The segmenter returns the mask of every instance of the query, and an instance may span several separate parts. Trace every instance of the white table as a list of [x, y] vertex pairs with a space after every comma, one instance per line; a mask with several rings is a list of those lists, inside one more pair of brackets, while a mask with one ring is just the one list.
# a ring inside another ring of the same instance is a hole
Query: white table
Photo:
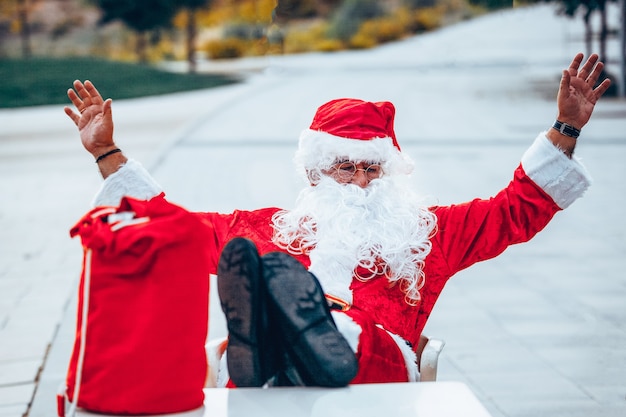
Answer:
[[[168, 414], [172, 417], [297, 417], [304, 416], [315, 417], [490, 417], [489, 413], [465, 384], [458, 382], [424, 382], [422, 383], [394, 383], [355, 385], [338, 389], [310, 388], [277, 388], [267, 389], [249, 388], [227, 389], [213, 388], [205, 390], [206, 397], [202, 408], [184, 413]], [[81, 411], [76, 415], [83, 417], [104, 416]]]

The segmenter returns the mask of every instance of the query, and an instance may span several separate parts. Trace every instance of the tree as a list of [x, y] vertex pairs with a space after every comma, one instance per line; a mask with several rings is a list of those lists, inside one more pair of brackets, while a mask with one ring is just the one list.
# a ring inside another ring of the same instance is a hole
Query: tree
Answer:
[[596, 12], [600, 13], [599, 50], [599, 55], [601, 60], [606, 61], [606, 41], [608, 36], [607, 9], [607, 5], [609, 1], [615, 2], [616, 0], [555, 0], [558, 5], [557, 13], [563, 14], [571, 18], [575, 17], [578, 12], [582, 9], [582, 16], [585, 27], [585, 42], [587, 55], [591, 54], [593, 50], [592, 42], [593, 36], [593, 30], [591, 24], [591, 17]]
[[318, 16], [326, 17], [339, 6], [343, 2], [340, 0], [276, 0], [276, 4], [274, 12], [275, 23], [279, 24], [284, 23], [291, 19], [312, 18]]
[[10, 31], [11, 22], [12, 8], [8, 1], [0, 0], [0, 58], [4, 57], [4, 51], [3, 46], [5, 37], [7, 37]]
[[137, 36], [136, 52], [141, 62], [146, 62], [147, 35], [151, 31], [169, 26], [177, 10], [177, 3], [181, 3], [174, 0], [96, 0], [97, 4], [104, 13], [99, 22], [103, 24], [120, 19], [123, 23], [136, 32]]
[[575, 17], [579, 9], [583, 9], [583, 20], [585, 28], [585, 46], [587, 55], [591, 54], [592, 46], [592, 37], [593, 31], [592, 31], [590, 18], [593, 11], [593, 2], [596, 0], [556, 0], [557, 5], [557, 14], [561, 14], [571, 18]]
[[29, 12], [28, 5], [28, 0], [18, 0], [17, 5], [17, 11], [18, 19], [20, 30], [20, 35], [22, 46], [22, 54], [24, 58], [29, 58], [32, 54], [32, 49], [30, 41], [30, 26], [28, 18]]
[[189, 66], [189, 73], [195, 73], [197, 68], [197, 64], [195, 56], [197, 33], [197, 28], [196, 15], [199, 9], [210, 6], [213, 0], [181, 0], [177, 2], [178, 6], [186, 9], [187, 14], [186, 31], [186, 53]]
[[620, 0], [619, 4], [620, 14], [620, 31], [619, 29], [620, 45], [619, 51], [620, 57], [620, 78], [618, 88], [619, 86], [619, 97], [626, 97], [626, 0]]
[[509, 8], [513, 5], [513, 1], [509, 0], [470, 0], [469, 2], [471, 5], [484, 7], [488, 10], [496, 10], [500, 9]]
[[[615, 2], [619, 0], [555, 0], [560, 6], [556, 13], [564, 14], [569, 17], [574, 17], [580, 8], [582, 10], [585, 27], [585, 36], [586, 52], [589, 56], [593, 51], [593, 47], [592, 43], [593, 37], [593, 30], [591, 24], [591, 16], [597, 11], [600, 15], [599, 48], [598, 54], [601, 61], [608, 62], [606, 51], [606, 45], [609, 32], [607, 18], [607, 4], [611, 1]], [[617, 95], [617, 87], [614, 82], [606, 93], [606, 95]], [[603, 69], [603, 73], [600, 75], [599, 82], [608, 77], [608, 78], [615, 79]], [[621, 78], [626, 78], [626, 75], [620, 75]], [[621, 25], [625, 25], [622, 20]], [[624, 73], [624, 70], [619, 71]]]
[[[0, 24], [6, 18], [13, 31], [18, 32], [21, 40], [22, 57], [26, 58], [32, 57], [32, 47], [31, 43], [32, 27], [30, 20], [31, 14], [39, 5], [39, 0], [0, 0], [0, 17], [4, 18], [0, 20]], [[0, 27], [1, 32], [4, 28]]]

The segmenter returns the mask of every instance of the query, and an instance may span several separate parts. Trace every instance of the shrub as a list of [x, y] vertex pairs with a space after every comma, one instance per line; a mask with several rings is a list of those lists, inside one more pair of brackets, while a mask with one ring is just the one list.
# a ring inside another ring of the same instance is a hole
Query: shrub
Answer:
[[328, 30], [328, 24], [322, 22], [320, 23], [316, 23], [304, 29], [298, 30], [291, 30], [286, 33], [284, 39], [284, 53], [298, 53], [316, 50], [316, 45], [322, 45], [327, 41], [326, 34]]
[[323, 39], [316, 42], [312, 45], [312, 50], [322, 52], [332, 52], [339, 51], [345, 49], [345, 45], [341, 41], [337, 39]]
[[206, 43], [203, 49], [207, 52], [208, 57], [211, 59], [229, 59], [238, 58], [246, 56], [259, 56], [267, 54], [270, 48], [266, 38], [249, 40], [234, 38], [225, 38], [223, 39], [213, 40]]
[[227, 38], [225, 39], [215, 40], [207, 42], [204, 48], [211, 59], [221, 59], [238, 58], [244, 56], [247, 46], [246, 41], [235, 38]]
[[268, 24], [272, 21], [272, 12], [276, 4], [276, 0], [242, 0], [244, 1], [232, 2], [227, 2], [234, 5], [235, 12], [236, 12], [235, 16], [240, 19], [247, 22], [256, 22]]
[[441, 26], [444, 15], [438, 8], [426, 8], [414, 11], [414, 19], [412, 31], [416, 33], [425, 32], [430, 31], [436, 29]]
[[159, 62], [163, 60], [171, 60], [182, 59], [184, 58], [184, 54], [176, 51], [177, 44], [171, 39], [167, 37], [162, 38], [156, 43], [147, 49], [147, 54], [148, 62], [152, 62], [154, 63]]
[[378, 44], [376, 40], [371, 34], [366, 33], [363, 31], [358, 31], [350, 40], [349, 44], [350, 48], [355, 49], [366, 49], [374, 47]]
[[398, 30], [402, 30], [405, 34], [409, 31], [411, 26], [413, 22], [413, 11], [405, 7], [401, 7], [394, 11], [392, 15], [393, 20], [398, 27]]
[[262, 39], [265, 35], [265, 25], [260, 24], [238, 23], [231, 23], [224, 28], [224, 37], [227, 38], [250, 39]]
[[319, 6], [315, 0], [280, 0], [276, 2], [276, 6], [273, 11], [275, 18], [279, 21], [285, 21], [291, 19], [295, 19], [310, 18], [318, 15], [318, 10]]
[[284, 31], [276, 25], [273, 25], [268, 28], [267, 33], [267, 38], [268, 48], [267, 53], [272, 54], [280, 54], [284, 53], [285, 35]]
[[360, 27], [358, 31], [350, 40], [350, 46], [357, 48], [368, 48], [376, 45], [376, 44], [388, 42], [399, 39], [403, 36], [405, 30], [393, 17], [385, 17], [382, 18], [366, 21]]
[[345, 42], [349, 41], [358, 31], [363, 21], [374, 19], [383, 15], [384, 11], [376, 0], [345, 0], [337, 10], [331, 20], [331, 25], [329, 29], [329, 37], [339, 39]]

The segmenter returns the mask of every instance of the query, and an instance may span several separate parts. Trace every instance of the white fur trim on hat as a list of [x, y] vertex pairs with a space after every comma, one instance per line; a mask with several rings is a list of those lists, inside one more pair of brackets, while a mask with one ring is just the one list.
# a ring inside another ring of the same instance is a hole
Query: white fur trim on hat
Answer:
[[411, 158], [400, 151], [394, 146], [391, 137], [372, 138], [368, 140], [354, 139], [340, 137], [321, 131], [306, 129], [301, 134], [299, 140], [299, 147], [294, 158], [296, 165], [305, 172], [317, 169], [328, 169], [339, 159], [345, 159], [357, 162], [360, 161], [377, 162], [381, 164], [386, 175], [409, 174], [413, 171], [414, 164]]

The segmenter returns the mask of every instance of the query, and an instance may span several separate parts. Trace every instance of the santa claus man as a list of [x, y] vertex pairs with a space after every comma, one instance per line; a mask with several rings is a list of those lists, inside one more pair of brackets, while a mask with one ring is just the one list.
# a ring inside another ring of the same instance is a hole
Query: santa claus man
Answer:
[[[318, 108], [310, 127], [301, 134], [295, 161], [308, 183], [291, 211], [274, 208], [229, 213], [197, 213], [212, 225], [211, 273], [217, 273], [219, 296], [227, 320], [229, 339], [221, 380], [230, 386], [297, 385], [342, 386], [353, 383], [418, 381], [415, 348], [430, 313], [447, 280], [457, 272], [477, 262], [497, 256], [510, 245], [527, 241], [544, 228], [557, 211], [564, 209], [584, 193], [590, 184], [589, 174], [573, 154], [578, 134], [590, 118], [596, 103], [611, 83], [606, 79], [594, 88], [604, 65], [593, 54], [582, 66], [583, 54], [578, 54], [562, 75], [557, 101], [557, 121], [546, 131], [540, 133], [524, 155], [509, 184], [490, 199], [478, 199], [458, 205], [426, 207], [412, 191], [407, 181], [413, 164], [398, 145], [393, 128], [395, 109], [391, 103], [344, 99], [333, 100]], [[66, 107], [65, 112], [77, 124], [84, 147], [95, 157], [105, 181], [95, 201], [97, 205], [116, 205], [124, 194], [145, 200], [157, 196], [162, 190], [137, 161], [127, 159], [114, 143], [110, 99], [104, 101], [92, 83], [76, 81], [67, 94], [79, 112]]]

